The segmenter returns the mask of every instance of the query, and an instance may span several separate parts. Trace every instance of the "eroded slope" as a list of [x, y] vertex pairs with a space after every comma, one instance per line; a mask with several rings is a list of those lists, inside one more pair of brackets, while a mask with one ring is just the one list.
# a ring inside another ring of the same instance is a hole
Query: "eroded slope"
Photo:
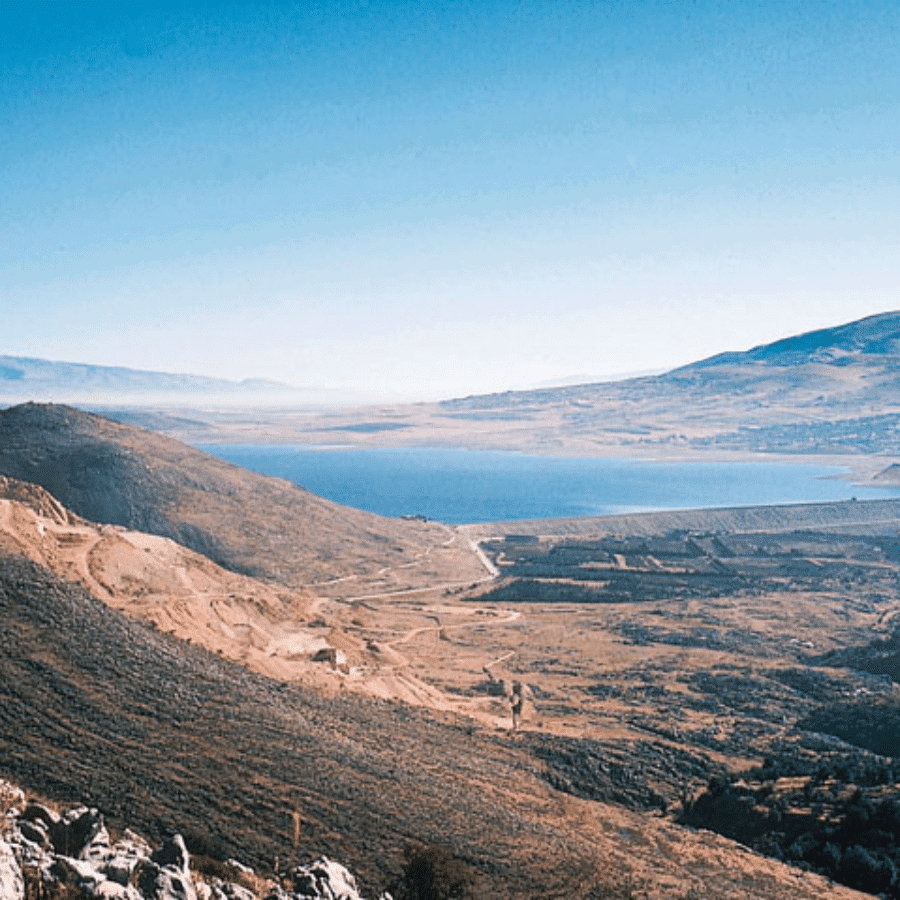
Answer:
[[171, 538], [231, 570], [297, 587], [351, 577], [385, 590], [480, 578], [484, 571], [466, 543], [456, 543], [443, 525], [390, 519], [330, 503], [286, 481], [261, 476], [224, 462], [171, 439], [62, 406], [27, 404], [0, 411], [0, 474], [41, 485], [63, 504], [87, 519]]

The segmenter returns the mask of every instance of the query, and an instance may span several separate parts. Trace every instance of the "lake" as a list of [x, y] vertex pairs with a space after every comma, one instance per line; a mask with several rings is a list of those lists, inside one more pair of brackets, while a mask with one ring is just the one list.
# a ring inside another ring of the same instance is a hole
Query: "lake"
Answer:
[[388, 516], [417, 514], [452, 524], [538, 518], [574, 517], [669, 509], [740, 506], [900, 497], [900, 488], [865, 488], [837, 478], [847, 470], [829, 466], [750, 462], [664, 462], [627, 459], [579, 458], [534, 456], [513, 452], [446, 449], [331, 448], [276, 445], [199, 445], [199, 449], [262, 474], [282, 477], [333, 501]]

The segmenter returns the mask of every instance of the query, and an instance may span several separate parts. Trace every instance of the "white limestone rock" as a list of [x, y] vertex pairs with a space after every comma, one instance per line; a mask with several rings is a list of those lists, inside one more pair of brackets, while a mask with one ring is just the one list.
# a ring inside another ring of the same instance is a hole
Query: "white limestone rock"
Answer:
[[96, 870], [91, 863], [62, 855], [57, 855], [51, 870], [51, 874], [59, 882], [80, 887], [93, 894], [99, 885], [106, 880], [104, 876]]
[[323, 856], [307, 866], [298, 866], [290, 872], [293, 885], [293, 890], [296, 897], [311, 900], [361, 900], [355, 880], [347, 869]]
[[0, 779], [0, 802], [3, 808], [18, 807], [24, 805], [25, 801], [25, 794], [21, 789], [4, 779]]
[[165, 842], [151, 854], [150, 860], [140, 866], [138, 870], [138, 887], [145, 900], [198, 900], [189, 869], [189, 855], [181, 835], [176, 835]]
[[24, 900], [24, 884], [23, 877], [11, 845], [4, 840], [0, 839], [0, 896], [5, 900]]
[[121, 839], [108, 848], [107, 852], [92, 858], [100, 871], [110, 880], [122, 885], [127, 885], [139, 864], [150, 859], [152, 850], [150, 846], [145, 840], [135, 833], [127, 829]]
[[[8, 797], [0, 824], [0, 900], [24, 900], [25, 887], [22, 866], [38, 870], [43, 882], [74, 885], [96, 900], [258, 900], [256, 893], [241, 885], [212, 877], [208, 883], [189, 871], [190, 857], [182, 837], [176, 834], [155, 850], [139, 835], [129, 829], [113, 844], [97, 809], [81, 806], [60, 816], [40, 803], [26, 803], [24, 794], [0, 779], [0, 801]], [[264, 900], [362, 900], [354, 876], [344, 867], [324, 856], [309, 865], [296, 867], [288, 875], [284, 886], [270, 884]], [[253, 870], [231, 859], [234, 869], [252, 876]], [[392, 900], [385, 892], [378, 900]], [[22, 811], [11, 805], [18, 802]]]
[[123, 885], [110, 880], [104, 880], [97, 885], [93, 892], [93, 896], [99, 900], [143, 900], [137, 889], [132, 885]]
[[258, 900], [253, 892], [242, 886], [216, 878], [208, 883], [202, 882], [196, 885], [198, 900]]

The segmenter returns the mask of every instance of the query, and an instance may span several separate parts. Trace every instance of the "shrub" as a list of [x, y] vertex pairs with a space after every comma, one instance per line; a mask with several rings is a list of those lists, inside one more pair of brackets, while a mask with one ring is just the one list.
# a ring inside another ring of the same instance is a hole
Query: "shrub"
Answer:
[[442, 845], [432, 844], [417, 850], [408, 850], [401, 883], [393, 888], [392, 893], [397, 900], [477, 900], [484, 895], [479, 889], [480, 880], [476, 872], [468, 864]]
[[208, 881], [213, 877], [225, 882], [239, 885], [258, 894], [261, 880], [253, 874], [246, 872], [227, 862], [201, 855], [195, 855], [190, 858], [190, 868]]
[[181, 832], [187, 850], [192, 857], [206, 857], [212, 860], [224, 861], [232, 855], [228, 847], [221, 838], [212, 833], [189, 828], [184, 828]]

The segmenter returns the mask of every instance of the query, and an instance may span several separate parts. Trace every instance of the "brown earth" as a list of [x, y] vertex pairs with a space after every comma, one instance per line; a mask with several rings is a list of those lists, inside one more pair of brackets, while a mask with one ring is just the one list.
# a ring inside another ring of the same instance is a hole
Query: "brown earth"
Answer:
[[[560, 789], [578, 759], [590, 762], [592, 747], [541, 736], [502, 734], [399, 704], [319, 693], [268, 679], [127, 618], [19, 555], [0, 558], [0, 619], [5, 652], [0, 659], [0, 758], [4, 775], [61, 801], [99, 805], [115, 828], [127, 823], [156, 840], [172, 830], [200, 832], [225, 844], [227, 850], [265, 870], [282, 860], [324, 852], [358, 871], [368, 892], [397, 873], [405, 844], [434, 841], [446, 844], [480, 871], [494, 897], [836, 898], [860, 896], [813, 875], [780, 865], [707, 832], [693, 832], [663, 818], [578, 796], [578, 791]], [[303, 822], [300, 847], [291, 846], [291, 815], [298, 811]]]
[[231, 570], [298, 589], [344, 577], [374, 590], [400, 590], [456, 580], [478, 580], [485, 572], [467, 545], [460, 548], [446, 528], [437, 523], [390, 519], [331, 503], [287, 481], [257, 475], [165, 437], [66, 407], [49, 404], [27, 404], [0, 411], [0, 474], [42, 486], [67, 507], [87, 519], [170, 538]]
[[[879, 702], [894, 692], [887, 680], [829, 663], [828, 655], [893, 633], [898, 612], [898, 504], [887, 502], [652, 515], [557, 524], [555, 535], [542, 523], [449, 530], [434, 523], [399, 523], [336, 509], [334, 527], [350, 522], [349, 566], [338, 556], [326, 566], [316, 550], [262, 520], [278, 496], [281, 510], [308, 496], [151, 435], [62, 409], [33, 407], [5, 412], [1, 461], [42, 475], [85, 503], [108, 492], [116, 512], [135, 499], [131, 514], [173, 532], [192, 522], [235, 568], [254, 569], [253, 544], [240, 548], [245, 519], [255, 522], [264, 579], [225, 569], [165, 539], [128, 528], [91, 525], [42, 491], [6, 480], [0, 511], [3, 688], [0, 768], [18, 780], [65, 800], [92, 799], [117, 820], [135, 824], [154, 838], [173, 827], [233, 832], [237, 820], [245, 855], [262, 866], [292, 851], [287, 822], [301, 809], [306, 855], [323, 851], [360, 871], [369, 885], [387, 883], [407, 842], [442, 841], [477, 866], [501, 897], [840, 897], [854, 894], [715, 837], [677, 825], [673, 817], [716, 773], [746, 768], [770, 754], [818, 758], [855, 750], [835, 735], [808, 729], [817, 711], [851, 699]], [[306, 635], [320, 636], [347, 655], [347, 672], [308, 660]], [[506, 688], [523, 681], [528, 695], [521, 731], [512, 734]], [[492, 580], [468, 539], [478, 540], [500, 576]], [[305, 558], [320, 567], [315, 585], [302, 577]], [[407, 539], [403, 555], [376, 533]], [[283, 567], [277, 553], [292, 548]]]
[[[0, 550], [22, 555], [67, 581], [78, 583], [97, 599], [131, 616], [259, 672], [286, 681], [307, 683], [327, 692], [346, 688], [374, 697], [403, 699], [414, 704], [450, 709], [463, 705], [412, 675], [400, 650], [411, 634], [379, 635], [380, 640], [361, 636], [360, 626], [324, 610], [335, 605], [325, 592], [362, 590], [367, 600], [340, 600], [339, 606], [378, 598], [372, 583], [350, 576], [317, 586], [291, 588], [231, 572], [167, 538], [109, 525], [98, 525], [71, 513], [42, 488], [0, 476]], [[491, 621], [499, 616], [495, 611], [468, 608], [465, 615], [472, 620]], [[417, 597], [423, 590], [404, 588], [384, 592], [385, 597]], [[446, 541], [466, 548], [465, 554], [472, 556], [467, 538], [450, 533]], [[393, 586], [396, 578], [386, 571], [379, 574], [378, 587]], [[335, 666], [334, 650], [340, 650], [347, 665]]]

